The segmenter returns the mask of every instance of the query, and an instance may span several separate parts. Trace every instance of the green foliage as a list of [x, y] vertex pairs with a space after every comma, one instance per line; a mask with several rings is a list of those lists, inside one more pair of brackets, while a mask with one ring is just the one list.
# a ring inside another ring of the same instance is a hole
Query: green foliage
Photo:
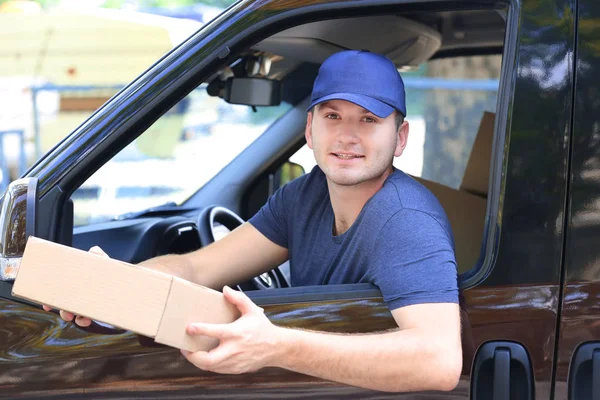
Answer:
[[[35, 0], [34, 3], [38, 3], [44, 8], [50, 8], [59, 4], [61, 0]], [[0, 5], [11, 2], [15, 3], [15, 1], [13, 0], [0, 0]]]
[[103, 7], [108, 8], [118, 8], [116, 9], [122, 8], [123, 4], [123, 0], [105, 0]]

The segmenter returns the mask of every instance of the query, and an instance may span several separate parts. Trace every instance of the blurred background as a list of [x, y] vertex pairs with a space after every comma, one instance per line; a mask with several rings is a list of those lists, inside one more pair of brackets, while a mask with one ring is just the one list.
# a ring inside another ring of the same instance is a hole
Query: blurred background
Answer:
[[0, 191], [11, 180], [16, 178], [38, 158], [74, 129], [121, 88], [147, 69], [163, 55], [188, 37], [234, 2], [233, 0], [139, 0], [0, 0], [0, 175]]
[[[19, 177], [40, 157], [87, 119], [95, 110], [164, 55], [236, 1], [230, 0], [0, 0], [0, 194], [4, 191], [9, 182]], [[181, 204], [259, 136], [272, 123], [291, 107], [287, 104], [258, 108], [255, 113], [250, 107], [229, 104], [220, 99], [208, 96], [204, 84], [191, 93], [84, 183], [72, 196], [75, 206], [75, 226], [99, 222], [168, 202]], [[446, 58], [431, 60], [410, 71], [400, 71], [405, 79], [410, 129], [409, 148], [394, 164], [408, 173], [455, 188], [460, 186], [468, 158], [484, 112], [495, 112], [501, 61], [500, 55]], [[308, 172], [314, 165], [312, 154], [306, 146], [290, 159]]]

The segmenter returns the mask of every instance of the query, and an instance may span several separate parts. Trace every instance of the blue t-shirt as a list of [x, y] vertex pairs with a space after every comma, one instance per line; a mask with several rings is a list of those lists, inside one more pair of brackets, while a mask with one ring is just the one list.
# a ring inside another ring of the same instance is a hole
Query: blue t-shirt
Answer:
[[434, 195], [421, 184], [401, 171], [396, 169], [386, 180], [382, 188], [368, 200], [356, 220], [346, 232], [337, 236], [333, 235], [334, 218], [325, 175], [317, 165], [310, 173], [294, 180], [278, 190], [249, 222], [271, 241], [289, 250], [292, 286], [304, 286], [333, 284], [372, 283], [379, 287], [385, 301], [391, 310], [404, 306], [421, 303], [458, 302], [457, 273], [452, 232], [444, 210]]

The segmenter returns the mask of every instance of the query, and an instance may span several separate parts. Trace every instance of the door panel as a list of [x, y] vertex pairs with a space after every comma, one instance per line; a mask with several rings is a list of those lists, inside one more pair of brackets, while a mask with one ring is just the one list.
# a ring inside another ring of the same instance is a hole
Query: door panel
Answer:
[[578, 8], [575, 100], [574, 104], [573, 135], [571, 163], [570, 207], [565, 264], [565, 287], [563, 296], [558, 349], [558, 362], [556, 372], [556, 400], [567, 399], [567, 379], [572, 370], [570, 366], [575, 351], [582, 343], [600, 340], [600, 156], [600, 105], [598, 101], [600, 57], [597, 46], [599, 36], [598, 23], [600, 16], [600, 5], [597, 1], [587, 0], [579, 0]]
[[[479, 286], [463, 290], [466, 315], [463, 343], [472, 343], [464, 352], [466, 363], [463, 373], [471, 372], [473, 356], [480, 345], [488, 341], [503, 340], [520, 343], [530, 355], [535, 383], [535, 394], [537, 399], [549, 399], [551, 394], [564, 234], [564, 217], [566, 189], [573, 75], [569, 65], [573, 55], [573, 17], [574, 1], [538, 1], [526, 0], [521, 3], [518, 45], [518, 64], [514, 70], [516, 80], [506, 130], [507, 155], [502, 173], [498, 220], [499, 237], [497, 242], [498, 252], [491, 272]], [[500, 130], [495, 133], [501, 136], [504, 132]]]
[[[60, 393], [61, 398], [76, 398], [83, 393], [101, 397], [138, 398], [145, 395], [172, 397], [176, 392], [188, 398], [223, 398], [229, 395], [246, 399], [263, 398], [268, 394], [278, 394], [278, 398], [302, 398], [316, 395], [320, 398], [393, 398], [395, 394], [388, 394], [345, 387], [281, 369], [266, 369], [254, 374], [232, 375], [219, 375], [199, 370], [185, 360], [178, 350], [154, 344], [151, 340], [129, 333], [110, 335], [92, 334], [39, 309], [0, 300], [0, 339], [3, 344], [0, 356], [0, 393], [11, 398], [39, 398], [43, 395]], [[367, 295], [363, 298], [350, 300], [314, 301], [265, 306], [259, 297], [256, 302], [264, 307], [266, 314], [274, 323], [284, 326], [326, 330], [334, 332], [365, 332], [386, 330], [396, 326], [391, 314], [381, 299]]]
[[[33, 398], [60, 393], [61, 399], [94, 394], [100, 398], [116, 397], [171, 396], [183, 390], [186, 398], [212, 399], [228, 395], [246, 398], [260, 398], [274, 391], [282, 397], [301, 398], [316, 395], [320, 398], [405, 398], [409, 399], [468, 398], [471, 363], [480, 344], [500, 338], [518, 339], [524, 348], [538, 350], [530, 353], [536, 376], [545, 376], [550, 372], [546, 365], [551, 358], [553, 345], [549, 339], [540, 345], [539, 334], [554, 329], [554, 311], [550, 305], [557, 293], [543, 286], [518, 288], [510, 287], [480, 288], [470, 290], [465, 298], [468, 312], [463, 313], [463, 346], [465, 358], [462, 381], [452, 393], [392, 394], [351, 388], [279, 369], [266, 369], [257, 373], [235, 376], [221, 375], [200, 371], [185, 360], [177, 350], [155, 344], [150, 340], [128, 332], [114, 335], [91, 333], [59, 319], [55, 314], [0, 299], [0, 341], [3, 345], [0, 359], [0, 397]], [[395, 323], [385, 304], [376, 295], [376, 291], [358, 290], [364, 292], [361, 299], [311, 301], [308, 296], [300, 302], [292, 302], [288, 296], [284, 304], [267, 305], [265, 299], [255, 298], [275, 324], [292, 327], [339, 332], [376, 332], [396, 327]]]
[[[530, 357], [535, 381], [535, 392], [538, 399], [548, 399], [550, 394], [550, 382], [554, 349], [554, 332], [556, 324], [556, 313], [558, 289], [555, 285], [500, 285], [492, 287], [478, 287], [464, 292], [466, 311], [463, 315], [463, 378], [468, 387], [469, 379], [473, 377], [474, 361], [477, 352], [484, 343], [499, 341], [512, 341], [520, 344]], [[502, 267], [499, 263], [496, 268]]]

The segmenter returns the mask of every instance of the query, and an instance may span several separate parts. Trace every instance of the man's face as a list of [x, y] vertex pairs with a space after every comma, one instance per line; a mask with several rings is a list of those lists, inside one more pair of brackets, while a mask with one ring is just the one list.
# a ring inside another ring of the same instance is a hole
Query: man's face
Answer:
[[317, 105], [312, 113], [308, 113], [307, 124], [305, 134], [308, 146], [313, 150], [317, 163], [330, 181], [336, 184], [346, 186], [355, 185], [380, 179], [391, 171], [393, 158], [401, 155], [405, 147], [408, 134], [408, 123], [404, 122], [397, 130], [394, 112], [386, 118], [378, 117], [365, 109], [353, 103], [342, 100], [333, 100]]

